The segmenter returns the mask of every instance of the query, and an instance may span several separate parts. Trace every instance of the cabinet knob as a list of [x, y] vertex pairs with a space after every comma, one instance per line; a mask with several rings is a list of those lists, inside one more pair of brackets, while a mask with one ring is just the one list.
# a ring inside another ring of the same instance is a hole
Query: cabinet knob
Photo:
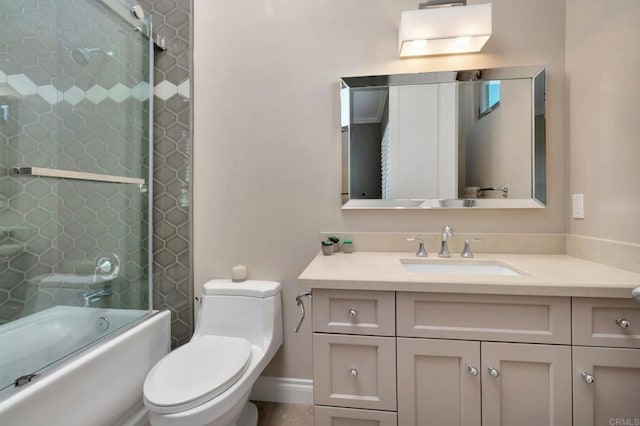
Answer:
[[477, 368], [471, 365], [468, 365], [467, 368], [468, 373], [472, 376], [477, 376], [479, 373]]
[[488, 371], [490, 376], [494, 378], [500, 377], [499, 376], [500, 374], [498, 370], [492, 367], [488, 367]]
[[356, 378], [358, 375], [358, 373], [356, 369], [355, 368], [351, 368], [353, 369], [350, 369], [349, 373], [352, 378]]
[[350, 317], [356, 317], [357, 315], [357, 310], [353, 307], [349, 309], [348, 313]]
[[630, 321], [627, 320], [622, 318], [619, 318], [615, 320], [615, 321], [618, 326], [625, 329], [630, 327]]
[[580, 374], [582, 378], [586, 383], [591, 384], [595, 382], [595, 378], [593, 375], [589, 374], [586, 372], [582, 371]]

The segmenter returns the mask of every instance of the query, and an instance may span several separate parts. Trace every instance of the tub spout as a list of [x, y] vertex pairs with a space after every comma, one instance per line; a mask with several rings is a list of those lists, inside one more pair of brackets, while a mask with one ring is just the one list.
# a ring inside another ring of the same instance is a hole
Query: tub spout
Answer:
[[84, 294], [84, 307], [90, 307], [94, 303], [102, 299], [111, 295], [113, 291], [109, 288], [105, 288], [97, 290], [88, 292]]

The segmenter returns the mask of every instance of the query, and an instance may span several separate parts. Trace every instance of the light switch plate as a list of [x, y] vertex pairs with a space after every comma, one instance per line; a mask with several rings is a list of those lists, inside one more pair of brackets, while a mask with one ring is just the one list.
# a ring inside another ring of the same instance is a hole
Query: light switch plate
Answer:
[[584, 204], [584, 194], [572, 194], [572, 215], [574, 219], [585, 219]]

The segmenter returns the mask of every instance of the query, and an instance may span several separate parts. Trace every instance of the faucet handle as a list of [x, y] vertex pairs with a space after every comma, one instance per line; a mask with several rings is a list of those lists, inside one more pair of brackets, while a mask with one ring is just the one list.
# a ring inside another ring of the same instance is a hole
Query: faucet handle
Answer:
[[466, 239], [465, 242], [464, 248], [461, 254], [461, 257], [466, 258], [473, 258], [474, 256], [470, 248], [470, 241], [478, 242], [483, 240], [479, 239]]
[[424, 247], [424, 242], [422, 239], [415, 237], [411, 237], [407, 238], [407, 241], [415, 241], [419, 242], [418, 252], [417, 250], [416, 255], [418, 257], [428, 257], [428, 255]]

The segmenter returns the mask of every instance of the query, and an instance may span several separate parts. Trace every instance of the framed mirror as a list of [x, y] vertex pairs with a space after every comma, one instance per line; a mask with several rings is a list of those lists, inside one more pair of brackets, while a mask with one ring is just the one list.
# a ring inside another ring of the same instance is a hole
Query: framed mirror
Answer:
[[343, 155], [342, 209], [421, 208], [544, 208], [546, 201], [545, 131], [546, 127], [546, 79], [544, 66], [519, 67], [355, 77], [344, 77], [341, 81], [341, 115]]

